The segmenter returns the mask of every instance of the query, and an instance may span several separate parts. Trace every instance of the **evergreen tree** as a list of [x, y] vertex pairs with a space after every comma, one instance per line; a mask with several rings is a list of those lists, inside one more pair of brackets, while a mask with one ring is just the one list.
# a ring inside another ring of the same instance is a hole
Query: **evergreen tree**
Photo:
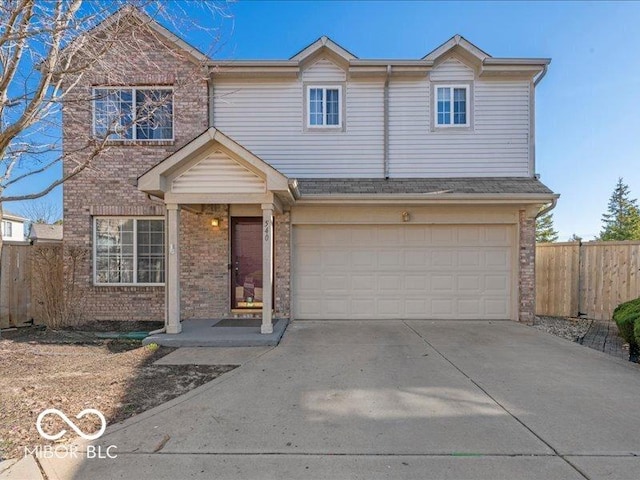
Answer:
[[558, 232], [554, 229], [553, 222], [553, 217], [552, 213], [548, 213], [541, 216], [536, 220], [536, 242], [541, 243], [545, 243], [554, 242], [558, 240]]
[[602, 241], [640, 240], [640, 210], [637, 204], [637, 199], [630, 199], [630, 189], [623, 181], [623, 177], [620, 177], [610, 198], [608, 205], [607, 213], [602, 215], [603, 228], [598, 239]]

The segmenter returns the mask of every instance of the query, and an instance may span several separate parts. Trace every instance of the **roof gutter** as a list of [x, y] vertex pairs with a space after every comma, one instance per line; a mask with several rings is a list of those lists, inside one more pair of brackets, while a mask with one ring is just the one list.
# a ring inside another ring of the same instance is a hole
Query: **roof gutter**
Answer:
[[541, 210], [536, 214], [535, 219], [536, 219], [543, 215], [547, 213], [556, 207], [558, 198], [557, 196], [553, 198], [552, 197], [551, 203], [546, 207]]
[[405, 204], [409, 202], [417, 204], [533, 204], [546, 204], [550, 202], [555, 206], [559, 194], [513, 194], [509, 195], [501, 194], [430, 194], [350, 194], [302, 195], [296, 203], [301, 204], [348, 204], [389, 203], [387, 204], [400, 203]]
[[546, 74], [548, 70], [548, 64], [544, 64], [542, 72], [535, 78], [534, 83], [534, 87], [537, 86], [544, 77]]
[[384, 87], [384, 103], [383, 108], [384, 112], [383, 127], [383, 175], [385, 179], [389, 179], [389, 81], [392, 69], [392, 65], [386, 65], [386, 73]]

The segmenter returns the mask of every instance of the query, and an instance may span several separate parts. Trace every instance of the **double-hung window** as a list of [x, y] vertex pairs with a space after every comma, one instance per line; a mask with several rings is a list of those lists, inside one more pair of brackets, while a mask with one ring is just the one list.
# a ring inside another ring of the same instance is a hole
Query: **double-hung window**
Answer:
[[436, 107], [435, 118], [437, 127], [464, 127], [469, 126], [469, 86], [465, 85], [453, 85], [451, 86], [436, 86]]
[[164, 236], [164, 220], [156, 218], [137, 218], [95, 217], [94, 222], [94, 282], [98, 285], [121, 284], [163, 284], [165, 267]]
[[94, 88], [94, 135], [102, 138], [106, 136], [111, 140], [136, 140], [140, 141], [161, 140], [173, 140], [173, 90], [169, 88], [157, 88], [138, 87], [134, 88]]
[[12, 223], [9, 221], [2, 221], [1, 226], [2, 224], [2, 233], [1, 231], [2, 236], [7, 237], [12, 237]]
[[309, 86], [307, 89], [307, 111], [308, 113], [307, 126], [312, 128], [319, 127], [342, 127], [342, 90], [341, 86]]

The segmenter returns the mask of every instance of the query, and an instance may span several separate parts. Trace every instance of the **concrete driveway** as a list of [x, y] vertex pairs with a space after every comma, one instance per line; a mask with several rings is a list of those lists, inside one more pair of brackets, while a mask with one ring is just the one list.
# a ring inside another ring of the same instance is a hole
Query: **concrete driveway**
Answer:
[[84, 459], [77, 472], [69, 462], [42, 462], [50, 478], [219, 479], [287, 479], [316, 478], [336, 479], [423, 478], [452, 479], [631, 479], [640, 477], [640, 368], [589, 349], [512, 322], [452, 322], [414, 321], [328, 322], [293, 322], [279, 347], [264, 352], [230, 373], [182, 397], [110, 428], [99, 441], [101, 446], [117, 445], [117, 459]]

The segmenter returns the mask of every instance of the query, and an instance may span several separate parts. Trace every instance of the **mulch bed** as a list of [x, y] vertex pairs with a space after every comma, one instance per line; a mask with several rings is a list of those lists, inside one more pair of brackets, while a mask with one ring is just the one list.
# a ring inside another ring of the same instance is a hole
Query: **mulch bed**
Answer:
[[[32, 448], [52, 443], [40, 437], [35, 426], [37, 416], [46, 408], [57, 408], [71, 418], [87, 407], [103, 412], [109, 424], [118, 422], [168, 401], [220, 376], [236, 367], [232, 365], [205, 366], [197, 365], [153, 365], [153, 362], [176, 349], [154, 346], [142, 347], [139, 341], [108, 340], [96, 338], [91, 331], [122, 331], [121, 322], [113, 322], [119, 325], [88, 325], [68, 330], [51, 330], [35, 327], [2, 332], [0, 346], [0, 460], [23, 456], [25, 447]], [[46, 432], [55, 433], [63, 428], [70, 430], [69, 426], [54, 415], [47, 415], [42, 427]], [[88, 416], [75, 422], [84, 433], [99, 429], [99, 420]], [[128, 324], [128, 330], [149, 330], [149, 324], [144, 324], [143, 329]], [[59, 442], [70, 442], [75, 437], [67, 433]]]

